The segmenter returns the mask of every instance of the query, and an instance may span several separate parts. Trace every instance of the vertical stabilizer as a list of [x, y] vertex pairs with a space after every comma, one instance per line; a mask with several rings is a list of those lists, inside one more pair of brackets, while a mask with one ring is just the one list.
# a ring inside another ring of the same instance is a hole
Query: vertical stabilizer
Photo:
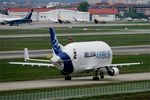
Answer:
[[31, 9], [31, 11], [26, 15], [25, 19], [31, 19], [32, 13], [33, 13], [33, 9]]
[[57, 55], [62, 52], [62, 50], [57, 38], [55, 32], [53, 28], [49, 28], [50, 34], [50, 38], [54, 52], [56, 55]]

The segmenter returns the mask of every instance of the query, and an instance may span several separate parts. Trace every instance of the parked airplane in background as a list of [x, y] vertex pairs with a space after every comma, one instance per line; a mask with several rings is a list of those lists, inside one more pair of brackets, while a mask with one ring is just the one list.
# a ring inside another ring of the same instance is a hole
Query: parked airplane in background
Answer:
[[59, 23], [58, 20], [59, 19], [49, 19], [50, 22], [55, 23]]
[[23, 18], [8, 18], [2, 19], [4, 20], [0, 23], [3, 25], [9, 24], [9, 26], [17, 25], [18, 26], [20, 24], [28, 23], [32, 23], [32, 19], [31, 18], [33, 11], [33, 9], [31, 9], [31, 11]]
[[0, 18], [0, 23], [1, 25], [5, 25], [6, 24], [5, 20], [9, 21], [13, 20], [17, 20], [21, 18]]
[[68, 20], [64, 20], [59, 18], [58, 21], [61, 25], [62, 24], [64, 23], [65, 24], [70, 23], [72, 22]]
[[105, 24], [107, 22], [102, 20], [101, 21], [96, 19], [94, 19], [94, 23], [96, 24], [100, 23], [101, 24]]
[[88, 22], [83, 19], [77, 19], [74, 17], [72, 18], [76, 21], [74, 22], [79, 22], [83, 23], [84, 22]]
[[71, 21], [69, 20], [64, 19], [64, 17], [62, 17], [59, 13], [58, 15], [58, 20], [57, 18], [58, 23], [63, 24], [71, 23]]
[[[115, 76], [119, 74], [119, 69], [116, 67], [122, 66], [137, 65], [141, 63], [128, 63], [116, 64], [112, 64], [112, 58], [113, 54], [111, 49], [109, 45], [104, 42], [100, 41], [86, 42], [77, 42], [71, 43], [65, 46], [63, 46], [59, 43], [53, 28], [51, 28], [49, 29], [50, 33], [50, 38], [52, 45], [53, 51], [53, 55], [51, 59], [49, 60], [31, 59], [30, 59], [29, 55], [28, 50], [26, 47], [24, 51], [25, 62], [15, 62], [10, 62], [10, 64], [16, 64], [27, 65], [36, 66], [34, 65], [41, 66], [48, 66], [46, 67], [55, 66], [61, 70], [62, 75], [66, 76], [65, 77], [65, 80], [71, 80], [71, 74], [74, 73], [86, 71], [93, 71], [95, 75], [93, 78], [93, 80], [99, 80], [99, 74], [101, 79], [105, 78], [104, 77], [104, 74], [107, 74], [111, 76]], [[40, 63], [38, 63], [26, 62], [27, 61], [40, 61]], [[42, 61], [46, 63], [41, 63]], [[51, 61], [51, 65], [50, 63]]]

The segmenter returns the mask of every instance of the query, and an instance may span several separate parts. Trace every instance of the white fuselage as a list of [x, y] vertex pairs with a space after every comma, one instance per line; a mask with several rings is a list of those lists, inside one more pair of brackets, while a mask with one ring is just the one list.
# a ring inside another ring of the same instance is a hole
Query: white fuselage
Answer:
[[20, 18], [0, 18], [0, 22], [10, 21], [15, 20], [22, 19]]
[[[95, 66], [101, 66], [108, 65], [112, 63], [112, 51], [109, 45], [104, 42], [100, 41], [95, 41], [93, 42], [81, 42], [71, 43], [65, 46], [63, 52], [67, 53], [70, 57], [72, 61], [74, 69], [73, 73], [74, 72], [80, 72], [84, 71], [88, 68], [91, 68]], [[61, 67], [63, 67], [62, 65]]]

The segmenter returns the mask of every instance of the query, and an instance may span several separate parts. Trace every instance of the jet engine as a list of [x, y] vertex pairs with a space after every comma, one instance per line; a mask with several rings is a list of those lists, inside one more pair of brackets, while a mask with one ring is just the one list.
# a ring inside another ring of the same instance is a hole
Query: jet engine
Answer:
[[115, 67], [113, 67], [107, 70], [108, 75], [113, 76], [117, 76], [119, 73], [119, 69]]

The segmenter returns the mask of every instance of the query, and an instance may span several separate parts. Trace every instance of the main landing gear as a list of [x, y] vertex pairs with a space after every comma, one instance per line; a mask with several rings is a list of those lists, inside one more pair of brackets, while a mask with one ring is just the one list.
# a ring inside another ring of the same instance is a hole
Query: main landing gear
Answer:
[[61, 74], [65, 76], [65, 78], [63, 79], [67, 80], [71, 80], [71, 76], [67, 73], [65, 71], [61, 71]]
[[99, 70], [97, 68], [95, 71], [95, 77], [94, 75], [93, 80], [105, 79], [104, 78], [104, 73], [100, 73], [100, 78], [98, 75]]
[[66, 75], [68, 76], [65, 76], [65, 80], [71, 80], [71, 76], [70, 75]]

